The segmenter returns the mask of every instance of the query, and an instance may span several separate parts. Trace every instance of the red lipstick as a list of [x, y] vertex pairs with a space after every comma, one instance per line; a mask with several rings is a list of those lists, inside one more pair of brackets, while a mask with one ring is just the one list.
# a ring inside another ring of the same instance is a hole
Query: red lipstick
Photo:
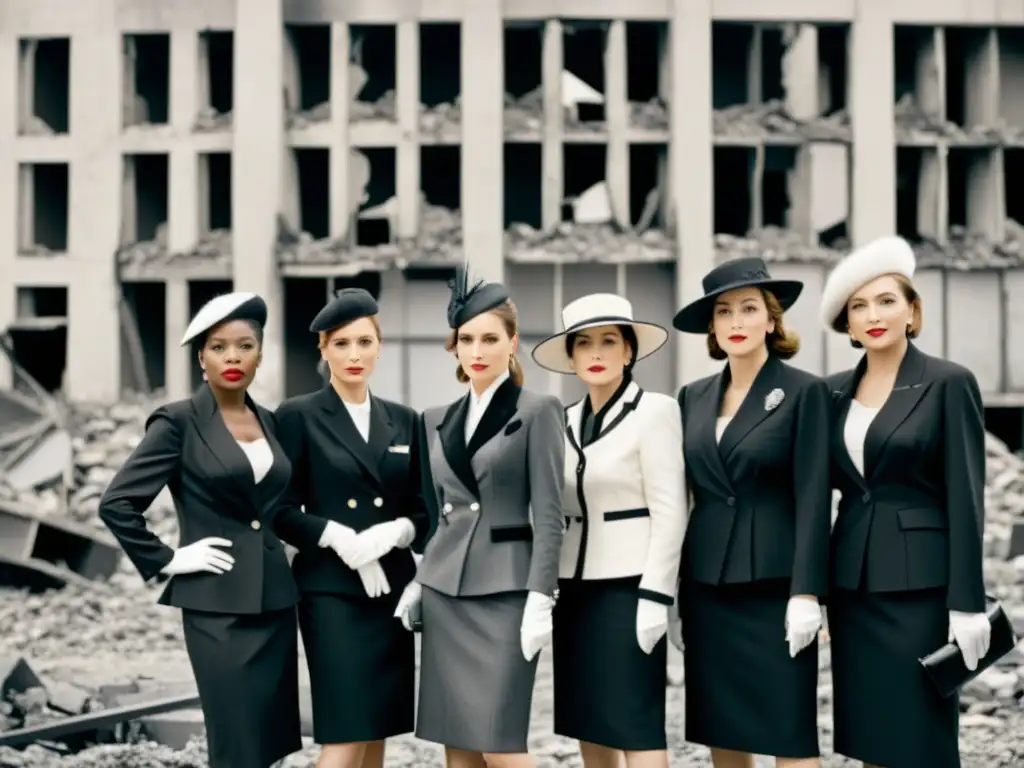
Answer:
[[869, 335], [875, 338], [878, 338], [886, 333], [885, 329], [876, 328], [868, 331], [867, 332]]
[[593, 365], [588, 368], [588, 372], [597, 373], [602, 372], [606, 370], [604, 366], [600, 365]]
[[746, 340], [748, 338], [744, 335], [735, 334], [728, 337], [728, 341], [735, 343], [740, 343]]
[[353, 366], [345, 368], [345, 371], [351, 375], [357, 375], [361, 374], [365, 369], [361, 367]]
[[489, 367], [485, 364], [479, 363], [475, 363], [470, 366], [474, 371], [480, 372], [485, 370]]
[[240, 369], [233, 368], [227, 369], [222, 372], [221, 377], [232, 382], [236, 382], [244, 378], [244, 373]]

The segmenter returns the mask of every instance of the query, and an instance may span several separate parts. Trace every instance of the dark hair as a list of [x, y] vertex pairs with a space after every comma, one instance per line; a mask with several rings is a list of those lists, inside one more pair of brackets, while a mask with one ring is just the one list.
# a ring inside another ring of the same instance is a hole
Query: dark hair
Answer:
[[[766, 338], [766, 345], [769, 353], [783, 360], [787, 360], [795, 356], [799, 350], [800, 344], [798, 335], [791, 331], [787, 331], [784, 326], [784, 311], [777, 298], [771, 291], [760, 289], [765, 306], [770, 319], [774, 322], [775, 328]], [[707, 337], [707, 344], [709, 355], [713, 360], [725, 360], [728, 356], [718, 343], [713, 328], [713, 319], [709, 324], [709, 329]]]
[[[627, 374], [631, 371], [637, 360], [638, 348], [638, 339], [634, 327], [626, 324], [616, 324], [615, 326], [620, 332], [623, 338], [624, 342], [630, 349], [632, 353], [630, 361], [625, 365], [625, 371]], [[578, 331], [567, 334], [565, 340], [565, 347], [567, 356], [572, 359], [575, 344], [580, 334]]]
[[[915, 311], [913, 320], [906, 331], [907, 339], [914, 339], [918, 337], [923, 327], [923, 308], [920, 296], [910, 281], [902, 275], [892, 274], [892, 276], [899, 285], [905, 299]], [[848, 333], [849, 329], [848, 310], [848, 301], [832, 324], [833, 330], [842, 333]], [[863, 348], [863, 344], [851, 338], [850, 340], [851, 346], [857, 349]]]
[[[197, 350], [202, 350], [206, 345], [209, 338], [216, 330], [229, 322], [233, 322], [235, 320], [227, 320], [217, 324], [201, 334], [197, 338], [195, 342]], [[262, 346], [264, 338], [264, 330], [262, 325], [254, 320], [248, 319], [241, 319], [241, 321], [247, 324], [252, 331], [258, 345]]]
[[[518, 332], [518, 313], [515, 305], [509, 298], [502, 303], [488, 312], [496, 315], [502, 323], [507, 334], [510, 338]], [[509, 373], [514, 383], [519, 387], [523, 387], [525, 376], [522, 367], [515, 353], [509, 359]], [[445, 343], [445, 350], [457, 354], [458, 334], [458, 329], [453, 329]], [[459, 362], [456, 369], [456, 379], [461, 383], [467, 383], [471, 380]]]

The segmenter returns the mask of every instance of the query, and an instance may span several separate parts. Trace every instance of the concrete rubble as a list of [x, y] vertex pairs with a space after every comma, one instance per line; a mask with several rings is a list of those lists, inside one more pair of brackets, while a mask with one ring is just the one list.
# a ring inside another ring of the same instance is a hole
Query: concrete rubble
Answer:
[[713, 117], [713, 131], [715, 137], [739, 140], [760, 140], [768, 142], [798, 143], [806, 141], [849, 141], [851, 137], [849, 116], [845, 109], [829, 116], [806, 121], [796, 119], [789, 114], [782, 101], [777, 99], [755, 104], [742, 104], [715, 110]]
[[120, 267], [141, 270], [193, 263], [211, 264], [230, 266], [233, 252], [231, 231], [226, 229], [214, 230], [205, 234], [188, 250], [174, 253], [168, 249], [166, 222], [158, 226], [153, 240], [139, 242], [123, 245], [117, 252], [117, 263]]

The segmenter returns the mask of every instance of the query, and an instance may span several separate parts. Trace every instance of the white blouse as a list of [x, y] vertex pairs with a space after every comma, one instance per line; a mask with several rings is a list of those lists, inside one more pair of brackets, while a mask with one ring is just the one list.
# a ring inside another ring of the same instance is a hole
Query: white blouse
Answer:
[[371, 400], [368, 394], [363, 403], [355, 404], [343, 401], [345, 407], [364, 441], [368, 441], [370, 428], [370, 418]]
[[733, 418], [732, 416], [721, 416], [717, 418], [716, 425], [716, 440], [719, 444], [724, 433], [724, 432]]
[[865, 469], [864, 464], [864, 444], [867, 432], [880, 410], [879, 408], [870, 408], [853, 399], [844, 426], [844, 442], [852, 462], [863, 477]]
[[266, 438], [261, 438], [255, 441], [250, 442], [236, 441], [239, 446], [245, 454], [253, 469], [254, 479], [257, 484], [267, 475], [274, 462], [273, 452]]

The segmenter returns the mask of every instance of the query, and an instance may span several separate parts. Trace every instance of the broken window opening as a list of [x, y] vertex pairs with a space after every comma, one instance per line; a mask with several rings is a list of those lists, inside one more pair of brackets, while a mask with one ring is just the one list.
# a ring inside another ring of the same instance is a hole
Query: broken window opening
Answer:
[[201, 209], [200, 231], [203, 235], [219, 231], [229, 231], [232, 227], [232, 173], [230, 153], [210, 153], [200, 156], [202, 181], [205, 188], [205, 204]]
[[[931, 222], [921, 222], [922, 171], [924, 164], [923, 149], [908, 147], [898, 147], [896, 155], [896, 197], [897, 207], [896, 226], [898, 235], [913, 242], [920, 242], [923, 238], [923, 233], [930, 228]], [[937, 233], [929, 232], [932, 236]]]
[[542, 225], [542, 154], [541, 145], [534, 143], [505, 143], [504, 151], [504, 229], [518, 225], [525, 225], [533, 229], [540, 229]]
[[420, 214], [419, 238], [420, 248], [424, 256], [442, 256], [449, 260], [461, 255], [462, 246], [461, 191], [461, 148], [457, 146], [423, 146], [421, 150], [421, 187], [423, 204]]
[[593, 187], [605, 181], [606, 158], [607, 150], [603, 144], [573, 144], [567, 143], [564, 148], [564, 188], [562, 208], [562, 221], [571, 223], [577, 220], [575, 205], [582, 195]]
[[331, 235], [330, 228], [330, 207], [329, 150], [325, 148], [301, 148], [293, 150], [297, 166], [299, 205], [299, 225], [301, 230], [317, 240], [327, 238]]
[[15, 322], [8, 330], [16, 363], [47, 392], [52, 393], [62, 390], [67, 354], [67, 333], [68, 289], [64, 287], [31, 287], [19, 286], [16, 291], [17, 315]]
[[661, 22], [626, 22], [627, 55], [627, 97], [630, 104], [630, 126], [649, 130], [667, 130], [669, 126], [668, 108], [663, 89], [665, 84], [661, 82], [665, 57], [669, 56], [666, 41], [668, 24]]
[[423, 134], [436, 136], [458, 131], [461, 123], [461, 28], [460, 24], [438, 23], [425, 23], [420, 25], [420, 58], [419, 62], [420, 80], [420, 130]]
[[[233, 290], [233, 282], [229, 280], [189, 280], [188, 284], [189, 302], [189, 317], [194, 317], [202, 306], [217, 296], [229, 293]], [[198, 349], [194, 343], [190, 348], [190, 389], [195, 390], [203, 384], [202, 371], [198, 363]]]
[[967, 115], [968, 85], [967, 70], [973, 66], [982, 52], [982, 48], [987, 30], [947, 27], [943, 30], [945, 57], [945, 84], [946, 120], [960, 127], [972, 127], [967, 124], [978, 116]]
[[989, 231], [987, 216], [981, 215], [983, 210], [991, 204], [991, 187], [989, 183], [993, 157], [993, 150], [986, 148], [975, 148], [951, 147], [947, 156], [947, 181], [948, 221], [950, 228], [961, 228], [972, 235], [987, 239], [995, 233]]
[[571, 104], [565, 111], [565, 124], [567, 128], [582, 127], [592, 130], [602, 130], [606, 121], [604, 100], [605, 84], [604, 58], [607, 33], [607, 24], [603, 22], [574, 22], [565, 22], [563, 30], [564, 59], [563, 64], [566, 75], [563, 79], [563, 104]]
[[204, 66], [200, 68], [205, 78], [202, 82], [205, 91], [200, 102], [203, 105], [196, 126], [197, 130], [216, 130], [230, 126], [233, 107], [233, 74], [234, 66], [233, 33], [229, 31], [205, 31], [200, 34], [200, 53]]
[[[999, 67], [999, 83], [1004, 84], [1015, 83], [1024, 81], [1024, 29], [1003, 27], [998, 30]], [[999, 116], [1001, 120], [1004, 135], [1009, 142], [1019, 144], [1024, 143], [1024, 99], [1019, 98], [1019, 90], [1002, 85], [999, 89], [1000, 93]]]
[[942, 112], [943, 95], [940, 91], [939, 74], [936, 47], [936, 30], [932, 27], [894, 26], [894, 86], [896, 102], [894, 115], [898, 141], [909, 143], [922, 134], [935, 136], [942, 131], [944, 120]]
[[125, 34], [124, 39], [124, 65], [123, 126], [166, 125], [169, 121], [170, 97], [170, 34]]
[[631, 224], [639, 233], [652, 229], [665, 229], [665, 197], [664, 172], [667, 156], [667, 146], [654, 144], [636, 144], [630, 146], [629, 168], [630, 172], [630, 196]]
[[820, 25], [818, 29], [818, 64], [821, 82], [819, 97], [819, 112], [822, 117], [828, 117], [847, 110], [849, 67], [849, 25]]
[[51, 253], [64, 253], [68, 250], [69, 208], [69, 166], [65, 163], [46, 163], [42, 164], [24, 164], [19, 166], [20, 193], [19, 198], [19, 254], [24, 255], [45, 255]]
[[395, 239], [394, 223], [396, 202], [396, 154], [393, 148], [360, 149], [368, 168], [366, 175], [367, 180], [362, 190], [362, 198], [356, 200], [358, 213], [355, 230], [355, 241], [357, 246], [374, 247], [393, 243]]
[[504, 87], [505, 93], [504, 124], [507, 133], [524, 132], [534, 133], [541, 131], [543, 116], [543, 26], [535, 24], [506, 24], [504, 31]]
[[761, 207], [760, 228], [769, 227], [788, 228], [791, 224], [789, 214], [792, 203], [790, 186], [792, 175], [796, 165], [796, 150], [792, 147], [769, 146], [764, 149], [764, 166], [760, 183]]
[[1004, 153], [1004, 192], [1006, 204], [1006, 216], [1018, 225], [1024, 225], [1024, 185], [1020, 185], [1020, 179], [1024, 177], [1024, 149], [1018, 148], [1005, 148]]
[[712, 91], [713, 109], [718, 110], [744, 105], [759, 105], [785, 97], [782, 79], [782, 56], [785, 51], [782, 28], [765, 25], [729, 22], [714, 22], [712, 28]]
[[750, 178], [751, 158], [752, 150], [741, 147], [714, 147], [713, 193], [714, 233], [742, 237], [748, 234], [752, 217], [752, 206]]
[[309, 334], [309, 325], [327, 300], [330, 280], [326, 278], [302, 278], [284, 277], [283, 282], [283, 324], [285, 363], [284, 368], [285, 398], [316, 391], [325, 384], [318, 371], [321, 356], [317, 344], [318, 338]]
[[19, 88], [20, 92], [19, 131], [21, 135], [69, 134], [70, 98], [70, 38], [45, 38], [41, 39], [21, 39], [19, 46]]
[[165, 365], [167, 344], [166, 321], [166, 285], [163, 281], [122, 283], [121, 290], [125, 310], [122, 314], [121, 333], [122, 354], [121, 359], [121, 388], [126, 391], [146, 393], [166, 387]]
[[168, 220], [169, 192], [169, 156], [165, 154], [134, 154], [125, 157], [125, 170], [128, 189], [131, 198], [125, 203], [125, 238], [127, 243], [154, 244], [162, 250], [166, 248], [166, 224]]
[[332, 73], [331, 50], [331, 25], [287, 25], [286, 32], [295, 60], [294, 82], [286, 89], [288, 114], [292, 120], [306, 123], [327, 121], [331, 116], [330, 98]]
[[349, 75], [350, 93], [349, 118], [350, 122], [377, 120], [395, 121], [397, 117], [396, 92], [397, 34], [395, 25], [351, 25], [350, 30], [350, 50]]

